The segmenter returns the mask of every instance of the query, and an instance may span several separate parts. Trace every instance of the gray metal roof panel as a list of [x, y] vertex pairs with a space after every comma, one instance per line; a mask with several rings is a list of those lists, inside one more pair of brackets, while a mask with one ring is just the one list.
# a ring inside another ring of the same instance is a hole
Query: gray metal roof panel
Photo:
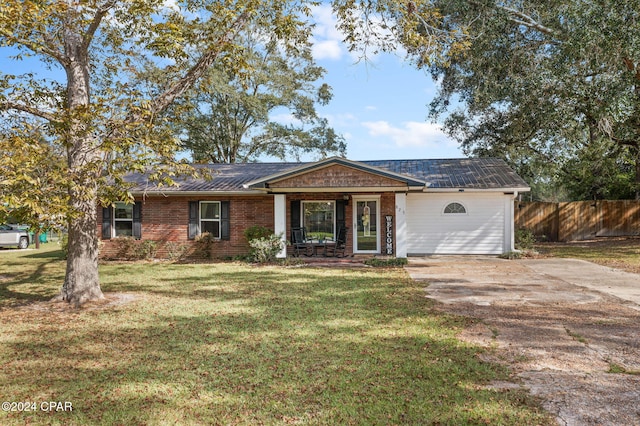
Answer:
[[465, 158], [461, 159], [437, 159], [415, 160], [387, 160], [365, 161], [361, 163], [403, 174], [409, 174], [414, 177], [429, 183], [429, 188], [447, 189], [452, 188], [485, 189], [516, 188], [529, 188], [528, 184], [509, 167], [503, 160], [494, 158]]
[[[463, 188], [476, 189], [529, 188], [528, 184], [513, 171], [503, 160], [492, 158], [462, 158], [460, 159], [428, 159], [360, 161], [356, 163], [402, 175], [428, 183], [428, 188], [437, 189]], [[315, 163], [291, 163], [249, 163], [196, 165], [195, 168], [204, 168], [213, 172], [213, 178], [209, 180], [201, 178], [183, 177], [175, 179], [179, 186], [158, 188], [149, 182], [146, 174], [138, 174], [130, 175], [127, 180], [135, 185], [131, 192], [161, 191], [165, 193], [196, 192], [252, 192], [243, 185], [265, 177], [282, 173]]]

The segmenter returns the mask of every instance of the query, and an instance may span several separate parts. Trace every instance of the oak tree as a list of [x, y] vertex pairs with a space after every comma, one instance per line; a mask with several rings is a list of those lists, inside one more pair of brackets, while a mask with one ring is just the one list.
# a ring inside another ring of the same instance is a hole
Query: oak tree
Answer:
[[[432, 116], [446, 115], [445, 128], [469, 154], [499, 156], [505, 158], [536, 185], [552, 182], [567, 189], [571, 198], [638, 197], [640, 193], [640, 35], [640, 2], [635, 0], [591, 2], [573, 1], [470, 1], [455, 0], [433, 2], [446, 18], [442, 21], [444, 31], [457, 29], [467, 34], [470, 48], [446, 62], [432, 62], [428, 68], [434, 78], [440, 82], [440, 93], [432, 104]], [[452, 104], [461, 106], [450, 111]]]
[[184, 148], [190, 152], [195, 162], [228, 163], [256, 161], [261, 156], [275, 157], [283, 160], [290, 158], [299, 159], [301, 154], [313, 154], [322, 158], [332, 155], [344, 155], [346, 148], [343, 138], [335, 133], [326, 120], [318, 115], [315, 104], [326, 105], [332, 97], [331, 88], [321, 80], [327, 71], [316, 65], [311, 53], [310, 41], [287, 48], [257, 28], [251, 28], [241, 34], [239, 42], [243, 48], [243, 60], [252, 71], [248, 73], [235, 73], [222, 66], [214, 66], [208, 72], [207, 77], [193, 88], [180, 108], [185, 111], [182, 115], [175, 114], [174, 126], [184, 142]]
[[[149, 165], [155, 165], [151, 177], [169, 185], [176, 174], [189, 172], [189, 167], [175, 160], [175, 153], [180, 147], [179, 141], [173, 137], [162, 113], [200, 80], [212, 66], [219, 65], [234, 70], [244, 67], [236, 37], [251, 24], [263, 28], [285, 45], [308, 39], [309, 31], [304, 19], [308, 11], [304, 4], [277, 0], [182, 1], [176, 6], [162, 0], [99, 0], [33, 1], [5, 1], [0, 7], [0, 47], [11, 48], [14, 61], [36, 60], [42, 70], [59, 71], [58, 75], [42, 72], [12, 73], [13, 63], [3, 63], [0, 78], [0, 110], [2, 119], [14, 123], [6, 126], [3, 156], [19, 160], [38, 142], [52, 147], [52, 156], [64, 160], [55, 176], [58, 186], [65, 189], [66, 205], [57, 207], [67, 220], [69, 236], [67, 270], [59, 298], [77, 305], [103, 297], [99, 282], [98, 265], [97, 208], [99, 203], [108, 205], [118, 200], [131, 199], [122, 178], [129, 172], [146, 170]], [[26, 206], [39, 189], [37, 184], [22, 185], [37, 174], [27, 172], [28, 163], [24, 163], [23, 172], [0, 174], [3, 185], [23, 188], [23, 193], [12, 192], [10, 201], [14, 205]], [[166, 78], [160, 86], [145, 78], [152, 69], [162, 71]], [[34, 141], [32, 124], [35, 119], [42, 141]]]
[[[176, 174], [193, 172], [192, 168], [174, 159], [181, 146], [170, 124], [171, 117], [163, 114], [208, 74], [212, 67], [235, 74], [252, 72], [237, 36], [250, 28], [259, 28], [286, 48], [306, 45], [310, 35], [309, 10], [306, 0], [184, 0], [173, 3], [165, 0], [85, 0], [11, 1], [0, 4], [0, 48], [12, 48], [14, 61], [36, 60], [40, 69], [59, 73], [52, 76], [38, 70], [14, 75], [12, 63], [3, 63], [0, 75], [0, 119], [8, 121], [3, 155], [18, 159], [33, 147], [35, 133], [41, 145], [51, 147], [53, 173], [46, 183], [55, 181], [64, 194], [55, 207], [67, 220], [69, 235], [67, 270], [59, 298], [77, 305], [103, 297], [99, 282], [98, 267], [97, 206], [132, 199], [122, 177], [131, 172], [152, 170], [149, 178], [168, 185]], [[402, 45], [411, 59], [420, 67], [436, 61], [446, 62], [468, 49], [469, 41], [464, 29], [442, 25], [445, 18], [431, 1], [395, 0], [375, 1], [335, 0], [333, 4], [348, 45], [365, 57], [379, 50], [391, 51]], [[37, 172], [18, 167], [0, 176], [3, 185], [24, 188], [22, 192], [11, 192], [11, 204], [30, 207], [26, 200], [38, 193]], [[8, 192], [3, 190], [1, 206], [5, 206]]]

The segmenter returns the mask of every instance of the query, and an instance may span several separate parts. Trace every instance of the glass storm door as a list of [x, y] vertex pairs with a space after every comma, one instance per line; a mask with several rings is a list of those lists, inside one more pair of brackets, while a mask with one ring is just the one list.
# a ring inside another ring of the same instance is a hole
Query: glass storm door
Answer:
[[378, 253], [379, 251], [379, 205], [379, 200], [375, 199], [354, 199], [355, 204], [354, 213], [354, 252], [359, 253]]

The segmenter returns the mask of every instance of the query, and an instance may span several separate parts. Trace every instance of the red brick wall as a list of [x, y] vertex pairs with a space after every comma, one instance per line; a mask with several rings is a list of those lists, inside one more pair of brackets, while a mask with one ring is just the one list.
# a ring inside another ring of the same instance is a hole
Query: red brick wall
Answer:
[[[251, 226], [258, 225], [273, 229], [274, 219], [274, 211], [273, 196], [264, 196], [186, 197], [148, 197], [144, 199], [142, 207], [142, 240], [155, 240], [158, 244], [158, 252], [157, 257], [164, 258], [169, 256], [169, 250], [174, 250], [176, 245], [184, 245], [188, 252], [192, 253], [195, 246], [194, 240], [188, 240], [188, 201], [230, 201], [230, 241], [214, 241], [211, 257], [218, 258], [248, 254], [249, 247], [244, 236], [244, 230]], [[101, 251], [101, 257], [114, 257], [118, 245], [112, 240], [103, 240]], [[99, 208], [98, 235], [102, 235], [101, 210]]]
[[[230, 201], [231, 227], [230, 241], [214, 241], [211, 258], [224, 258], [248, 254], [249, 247], [244, 237], [244, 229], [256, 225], [273, 229], [274, 208], [272, 195], [260, 196], [211, 197], [147, 197], [142, 204], [142, 240], [154, 240], [158, 245], [157, 257], [166, 258], [170, 256], [170, 251], [176, 252], [178, 246], [183, 245], [187, 253], [193, 255], [196, 241], [188, 239], [188, 201]], [[290, 213], [290, 201], [295, 200], [339, 200], [343, 198], [344, 193], [326, 193], [287, 194], [287, 229], [286, 238], [290, 239], [291, 232]], [[395, 224], [395, 195], [391, 193], [373, 194], [357, 194], [360, 195], [380, 195], [380, 221], [381, 249], [384, 250], [384, 215], [393, 215]], [[353, 253], [353, 200], [350, 200], [345, 210], [346, 225], [348, 229], [346, 253]], [[117, 245], [113, 240], [103, 240], [100, 256], [108, 258], [116, 257]], [[101, 236], [101, 216], [99, 216], [97, 233]], [[396, 239], [394, 234], [394, 254]]]

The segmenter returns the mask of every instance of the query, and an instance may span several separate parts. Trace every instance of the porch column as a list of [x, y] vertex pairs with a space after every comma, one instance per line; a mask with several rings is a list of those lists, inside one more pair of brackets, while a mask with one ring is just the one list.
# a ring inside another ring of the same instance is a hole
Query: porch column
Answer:
[[504, 238], [503, 253], [511, 252], [515, 250], [515, 234], [514, 229], [515, 211], [515, 201], [517, 194], [510, 195], [505, 193], [505, 206], [504, 213], [505, 211], [504, 228]]
[[396, 258], [407, 258], [407, 237], [406, 214], [406, 205], [407, 193], [395, 193], [395, 208], [396, 216], [395, 220]]
[[[286, 194], [274, 194], [274, 233], [277, 235], [282, 233], [282, 241], [286, 243]], [[283, 250], [277, 254], [276, 258], [286, 258], [287, 256], [286, 246], [285, 244]]]

